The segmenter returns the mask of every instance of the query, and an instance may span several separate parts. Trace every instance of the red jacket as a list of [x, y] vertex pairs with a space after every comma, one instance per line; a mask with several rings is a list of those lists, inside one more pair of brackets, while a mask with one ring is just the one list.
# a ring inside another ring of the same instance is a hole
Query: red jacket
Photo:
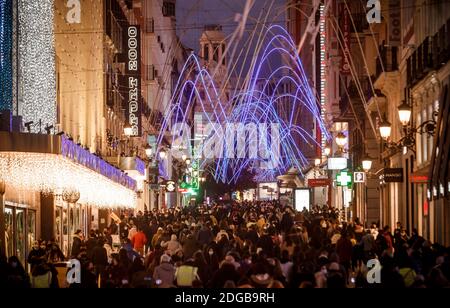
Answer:
[[147, 239], [145, 235], [142, 231], [138, 231], [132, 238], [131, 241], [134, 249], [139, 249], [143, 248], [146, 243], [147, 243]]

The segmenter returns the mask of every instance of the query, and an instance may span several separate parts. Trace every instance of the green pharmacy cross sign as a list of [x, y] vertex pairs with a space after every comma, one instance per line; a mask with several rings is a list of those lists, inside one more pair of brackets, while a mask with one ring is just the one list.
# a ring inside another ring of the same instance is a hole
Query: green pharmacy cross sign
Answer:
[[346, 186], [350, 188], [352, 186], [353, 180], [352, 175], [345, 171], [341, 171], [343, 172], [338, 173], [336, 179], [338, 187], [339, 186]]

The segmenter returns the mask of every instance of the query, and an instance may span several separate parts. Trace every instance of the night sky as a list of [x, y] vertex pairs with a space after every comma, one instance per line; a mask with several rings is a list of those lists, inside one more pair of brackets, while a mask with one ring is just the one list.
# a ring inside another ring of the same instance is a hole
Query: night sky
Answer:
[[[185, 47], [193, 49], [197, 54], [199, 51], [199, 40], [205, 24], [221, 24], [226, 37], [232, 35], [238, 24], [234, 20], [236, 14], [244, 11], [246, 0], [179, 0], [177, 4], [176, 19], [177, 17], [177, 33]], [[285, 26], [285, 17], [286, 13], [285, 6], [286, 0], [256, 0], [253, 6], [248, 19], [246, 29], [246, 33], [241, 42], [245, 42], [248, 36], [255, 28], [259, 17], [262, 11], [267, 11], [271, 4], [273, 4], [267, 21], [267, 25], [276, 23]], [[239, 59], [240, 63], [243, 60]]]

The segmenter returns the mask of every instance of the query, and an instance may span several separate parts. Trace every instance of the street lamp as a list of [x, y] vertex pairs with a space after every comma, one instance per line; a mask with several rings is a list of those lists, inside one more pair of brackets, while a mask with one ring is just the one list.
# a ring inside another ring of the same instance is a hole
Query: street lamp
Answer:
[[390, 137], [392, 129], [392, 127], [391, 123], [387, 121], [386, 117], [385, 116], [383, 120], [380, 124], [379, 129], [381, 137], [385, 140], [386, 140]]
[[410, 106], [404, 102], [403, 102], [398, 108], [399, 119], [403, 126], [407, 126], [409, 123], [411, 118], [412, 110]]
[[129, 137], [133, 134], [133, 130], [130, 124], [129, 125], [128, 121], [124, 127], [124, 132], [125, 136]]
[[159, 155], [160, 159], [164, 160], [165, 159], [167, 154], [164, 150], [160, 150]]
[[319, 167], [321, 163], [321, 159], [320, 158], [316, 158], [315, 161], [315, 166], [318, 167]]
[[326, 155], [327, 157], [330, 156], [331, 152], [331, 148], [330, 147], [326, 147], [324, 150], [325, 157]]
[[145, 153], [148, 158], [149, 158], [153, 155], [152, 154], [153, 151], [151, 146], [147, 144], [146, 148], [145, 149]]
[[186, 165], [190, 165], [191, 164], [191, 160], [190, 159], [186, 159], [186, 161], [185, 159]]
[[336, 143], [340, 149], [344, 148], [347, 143], [347, 136], [342, 132], [340, 132], [336, 137]]
[[362, 159], [362, 166], [363, 170], [367, 173], [371, 170], [373, 162], [371, 158], [367, 155]]

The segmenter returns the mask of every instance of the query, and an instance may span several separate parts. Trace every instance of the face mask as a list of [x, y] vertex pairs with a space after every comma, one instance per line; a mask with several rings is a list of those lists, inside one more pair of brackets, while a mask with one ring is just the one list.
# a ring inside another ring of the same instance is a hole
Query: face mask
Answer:
[[208, 252], [211, 257], [214, 253], [214, 252], [215, 251], [211, 250]]
[[324, 222], [322, 225], [322, 228], [326, 228], [327, 226], [326, 222], [325, 224]]
[[32, 247], [36, 250], [40, 249], [39, 248], [39, 247], [40, 246], [36, 245]]
[[41, 249], [46, 249], [46, 246], [43, 245], [39, 247], [41, 247]]
[[18, 264], [16, 263], [18, 262], [12, 262], [11, 265], [13, 268], [16, 268]]

